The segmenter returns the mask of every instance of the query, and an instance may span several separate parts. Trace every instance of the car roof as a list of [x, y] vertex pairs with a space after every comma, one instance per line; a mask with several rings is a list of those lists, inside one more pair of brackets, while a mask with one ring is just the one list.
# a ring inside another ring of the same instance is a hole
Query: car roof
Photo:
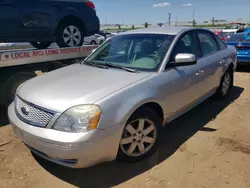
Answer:
[[118, 35], [135, 34], [161, 34], [176, 35], [180, 33], [181, 31], [188, 30], [192, 30], [199, 29], [201, 28], [185, 27], [153, 27], [149, 28], [138, 29], [127, 31], [121, 34]]

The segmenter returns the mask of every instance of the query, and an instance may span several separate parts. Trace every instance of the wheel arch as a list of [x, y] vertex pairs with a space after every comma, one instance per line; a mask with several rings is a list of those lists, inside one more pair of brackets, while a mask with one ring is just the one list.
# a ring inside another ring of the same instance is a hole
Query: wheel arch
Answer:
[[160, 119], [162, 124], [163, 124], [165, 118], [164, 116], [164, 112], [162, 107], [159, 103], [158, 101], [150, 99], [146, 100], [145, 100], [138, 103], [132, 107], [129, 111], [125, 116], [123, 120], [123, 122], [127, 122], [132, 115], [136, 112], [143, 108], [146, 108], [154, 112]]
[[85, 36], [86, 34], [86, 28], [83, 20], [78, 17], [77, 14], [68, 14], [61, 16], [61, 17], [57, 23], [57, 24], [55, 28], [54, 34], [55, 36], [57, 32], [61, 25], [65, 24], [66, 23], [76, 23], [80, 25], [83, 29], [84, 33]]
[[160, 104], [159, 104], [156, 102], [148, 102], [144, 104], [143, 104], [136, 109], [133, 113], [134, 113], [139, 110], [143, 108], [146, 108], [152, 111], [157, 114], [157, 115], [160, 119], [162, 124], [164, 121], [164, 114], [163, 109]]

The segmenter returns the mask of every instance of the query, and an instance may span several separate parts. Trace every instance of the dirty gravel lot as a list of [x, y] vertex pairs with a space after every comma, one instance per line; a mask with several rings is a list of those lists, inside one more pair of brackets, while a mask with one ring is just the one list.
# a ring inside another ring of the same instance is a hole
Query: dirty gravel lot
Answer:
[[148, 159], [138, 163], [132, 164], [125, 164], [114, 162], [103, 164], [87, 169], [70, 169], [53, 164], [31, 154], [27, 148], [13, 134], [11, 128], [6, 119], [5, 109], [1, 108], [0, 127], [0, 143], [9, 143], [0, 147], [0, 188], [43, 188], [54, 187], [67, 188], [65, 187], [100, 188], [112, 187], [125, 188], [144, 187], [149, 188], [153, 187], [158, 188], [244, 188], [250, 188], [250, 80], [250, 68], [241, 68], [235, 75], [236, 82], [231, 94], [226, 100], [220, 102], [209, 99], [185, 115], [168, 125], [164, 130], [164, 137], [162, 138], [160, 147], [156, 154]]

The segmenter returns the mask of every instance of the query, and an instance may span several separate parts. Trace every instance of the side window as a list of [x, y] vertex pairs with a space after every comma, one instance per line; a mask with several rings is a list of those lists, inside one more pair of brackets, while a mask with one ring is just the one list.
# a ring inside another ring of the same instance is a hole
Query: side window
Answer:
[[218, 52], [218, 47], [216, 42], [213, 37], [209, 32], [199, 32], [197, 33], [200, 44], [200, 46], [203, 56], [205, 56], [215, 53], [217, 50]]
[[[214, 38], [215, 38], [217, 43], [218, 43], [220, 50], [222, 50], [228, 47], [226, 45], [218, 36], [217, 37], [214, 33]], [[224, 34], [223, 37], [225, 37]]]
[[197, 51], [195, 38], [193, 32], [189, 32], [185, 34], [184, 34], [178, 41], [175, 46], [173, 51], [171, 55], [171, 61], [175, 61], [174, 60], [177, 54], [182, 53], [188, 53], [195, 54], [198, 58], [199, 56], [198, 51]]

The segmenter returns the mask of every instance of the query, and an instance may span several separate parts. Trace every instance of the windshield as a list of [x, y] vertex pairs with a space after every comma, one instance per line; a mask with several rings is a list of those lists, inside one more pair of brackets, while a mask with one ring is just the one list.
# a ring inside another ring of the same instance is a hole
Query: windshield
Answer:
[[175, 36], [174, 35], [154, 34], [129, 34], [127, 35], [122, 35], [114, 37], [105, 43], [88, 58], [87, 57], [86, 61], [91, 61], [97, 63], [103, 64], [110, 63], [119, 65], [125, 67], [132, 68], [136, 70], [145, 71], [156, 71], [159, 67]]
[[228, 40], [227, 42], [250, 42], [250, 34], [248, 33], [239, 33], [241, 34], [236, 34], [231, 36]]

